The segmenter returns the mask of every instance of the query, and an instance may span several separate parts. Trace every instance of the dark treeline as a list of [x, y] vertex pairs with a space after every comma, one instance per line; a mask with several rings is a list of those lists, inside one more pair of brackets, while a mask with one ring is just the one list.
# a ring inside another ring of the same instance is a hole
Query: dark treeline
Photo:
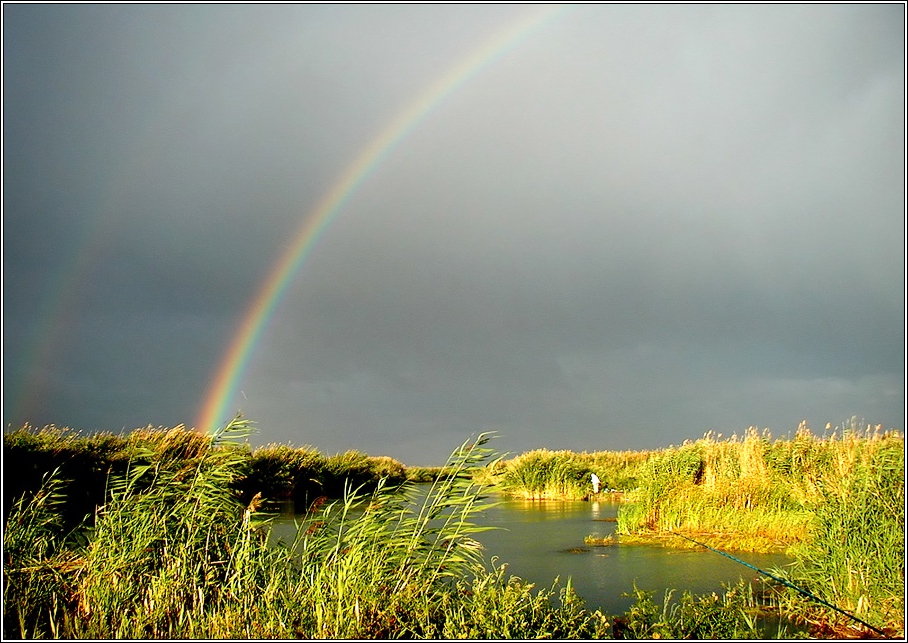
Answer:
[[[68, 525], [75, 526], [104, 502], [107, 487], [111, 479], [125, 475], [130, 467], [151, 465], [168, 470], [186, 469], [197, 463], [213, 445], [214, 438], [180, 426], [172, 428], [146, 428], [119, 435], [104, 432], [84, 434], [65, 428], [50, 426], [39, 429], [27, 426], [5, 433], [3, 445], [4, 479], [4, 522], [12, 505], [24, 494], [36, 494], [48, 472], [58, 470], [67, 500], [64, 517]], [[328, 456], [309, 446], [299, 448], [278, 444], [271, 444], [255, 448], [227, 442], [219, 448], [239, 450], [245, 455], [243, 474], [231, 484], [240, 501], [246, 504], [257, 494], [268, 501], [293, 501], [299, 510], [304, 510], [319, 498], [343, 498], [346, 487], [371, 491], [382, 478], [391, 487], [407, 480], [418, 482], [430, 481], [440, 474], [442, 468], [408, 467], [388, 456], [371, 456], [354, 450]]]

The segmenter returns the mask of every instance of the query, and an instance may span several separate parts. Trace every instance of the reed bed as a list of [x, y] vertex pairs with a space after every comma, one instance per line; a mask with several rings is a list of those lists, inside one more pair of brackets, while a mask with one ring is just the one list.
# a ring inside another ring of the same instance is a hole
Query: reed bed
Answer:
[[[793, 439], [773, 440], [768, 431], [749, 430], [741, 440], [734, 436], [723, 441], [709, 433], [700, 440], [652, 454], [638, 487], [618, 513], [618, 532], [639, 537], [677, 533], [691, 536], [711, 546], [727, 550], [770, 551], [783, 549], [796, 558], [796, 565], [783, 573], [821, 598], [881, 628], [904, 631], [904, 567], [904, 438], [896, 432], [887, 432], [853, 421], [819, 438], [802, 422]], [[847, 619], [827, 609], [810, 606], [794, 593], [789, 599], [800, 604], [798, 612], [818, 614], [815, 620], [845, 628]]]
[[[175, 466], [192, 462], [212, 447], [212, 439], [184, 426], [140, 428], [121, 435], [104, 432], [84, 434], [71, 429], [48, 426], [41, 428], [26, 426], [5, 433], [3, 446], [5, 467], [4, 506], [7, 511], [23, 493], [33, 494], [41, 487], [43, 474], [56, 468], [67, 499], [64, 509], [66, 525], [73, 527], [93, 512], [95, 506], [103, 504], [107, 481], [111, 475], [123, 476], [130, 463], [164, 463]], [[273, 443], [251, 449], [245, 445], [233, 445], [243, 455], [242, 474], [232, 484], [246, 503], [258, 493], [270, 501], [291, 501], [302, 510], [320, 497], [341, 498], [346, 487], [373, 489], [381, 479], [390, 486], [408, 481], [429, 482], [444, 474], [443, 467], [408, 467], [388, 456], [371, 456], [355, 451], [326, 456], [311, 446], [296, 447]]]
[[249, 458], [236, 442], [249, 430], [248, 424], [236, 420], [203, 451], [186, 460], [154, 459], [151, 448], [137, 448], [123, 475], [111, 478], [105, 501], [83, 529], [67, 531], [58, 512], [65, 499], [58, 470], [47, 477], [37, 493], [23, 495], [11, 510], [4, 532], [4, 638], [328, 638], [581, 637], [608, 635], [610, 624], [602, 614], [587, 612], [569, 586], [560, 592], [538, 589], [516, 578], [505, 578], [504, 567], [488, 567], [474, 535], [479, 530], [470, 519], [482, 506], [481, 486], [475, 483], [472, 473], [489, 454], [486, 435], [457, 448], [421, 504], [412, 485], [389, 486], [385, 476], [370, 492], [347, 485], [342, 499], [318, 506], [300, 523], [294, 542], [268, 546], [269, 524], [258, 495], [244, 506], [233, 487], [245, 476]]
[[[5, 504], [3, 638], [757, 638], [788, 635], [786, 615], [796, 614], [832, 635], [867, 635], [849, 627], [842, 617], [784, 590], [755, 597], [749, 586], [729, 587], [722, 595], [667, 597], [661, 609], [646, 592], [633, 591], [637, 602], [624, 616], [588, 611], [569, 585], [539, 588], [506, 574], [506, 566], [486, 560], [473, 536], [478, 530], [471, 517], [483, 508], [485, 491], [501, 490], [531, 498], [584, 498], [590, 495], [589, 473], [597, 473], [604, 488], [628, 491], [618, 519], [619, 541], [678, 532], [727, 549], [788, 548], [798, 564], [777, 573], [897, 637], [904, 632], [904, 443], [900, 435], [854, 424], [818, 439], [803, 425], [792, 439], [773, 441], [767, 432], [748, 431], [741, 439], [712, 436], [660, 451], [575, 453], [539, 449], [510, 460], [492, 459], [487, 434], [463, 444], [443, 467], [410, 470], [396, 461], [352, 451], [325, 458], [313, 448], [270, 445], [252, 451], [243, 441], [252, 427], [238, 418], [216, 436], [201, 436], [182, 427], [140, 430], [127, 436], [80, 435], [66, 429], [30, 427], [4, 435], [6, 494], [20, 492]], [[267, 499], [290, 500], [309, 510], [290, 543], [272, 544]], [[418, 503], [413, 480], [432, 480], [426, 499]], [[766, 630], [767, 604], [774, 608], [779, 629]]]
[[[389, 461], [390, 471], [368, 490], [354, 487], [348, 478], [342, 498], [331, 503], [322, 497], [299, 523], [294, 542], [269, 544], [270, 519], [258, 493], [247, 503], [241, 502], [237, 483], [248, 479], [249, 455], [240, 442], [251, 427], [238, 419], [196, 451], [173, 451], [174, 435], [134, 445], [122, 474], [110, 476], [103, 504], [97, 507], [90, 522], [75, 530], [67, 529], [60, 511], [67, 501], [59, 469], [48, 473], [37, 492], [23, 495], [13, 506], [4, 529], [4, 638], [473, 638], [635, 638], [642, 633], [692, 633], [710, 638], [727, 635], [758, 636], [757, 616], [732, 593], [721, 601], [725, 611], [715, 609], [716, 598], [685, 597], [682, 608], [665, 608], [657, 620], [650, 597], [639, 593], [637, 605], [621, 618], [588, 611], [569, 583], [540, 589], [506, 573], [506, 566], [485, 559], [474, 536], [479, 530], [471, 518], [484, 507], [484, 486], [475, 480], [491, 455], [486, 434], [464, 443], [435, 474], [428, 493], [418, 494], [412, 482], [398, 483], [399, 470]], [[278, 449], [276, 458], [266, 449], [260, 463], [300, 459], [300, 467], [313, 458], [311, 451]], [[337, 463], [363, 463], [359, 454], [343, 454]]]
[[[824, 444], [827, 469], [816, 476], [817, 498], [809, 539], [792, 550], [797, 561], [790, 575], [813, 593], [875, 625], [904, 633], [905, 533], [905, 481], [904, 442], [895, 435], [865, 432], [846, 432], [837, 441]], [[815, 619], [841, 627], [849, 623], [839, 614], [833, 620], [828, 613], [814, 609], [801, 601], [801, 610], [816, 613]]]
[[[805, 586], [817, 596], [891, 632], [904, 632], [904, 436], [852, 419], [839, 427], [828, 425], [823, 436], [815, 436], [803, 422], [792, 437], [774, 440], [768, 430], [748, 429], [742, 437], [708, 433], [702, 439], [656, 451], [579, 453], [538, 449], [499, 463], [482, 472], [483, 479], [508, 495], [532, 499], [584, 499], [592, 496], [591, 473], [598, 475], [604, 489], [622, 489], [617, 528], [621, 544], [647, 543], [689, 548], [698, 546], [674, 534], [687, 535], [721, 550], [761, 552], [786, 551], [798, 561], [791, 569], [780, 573]], [[814, 621], [847, 633], [847, 618], [791, 594], [784, 600], [791, 601], [790, 611], [814, 615]]]
[[[807, 539], [812, 512], [806, 501], [816, 497], [814, 483], [801, 477], [799, 472], [786, 472], [773, 468], [768, 434], [749, 430], [742, 441], [734, 437], [724, 441], [716, 440], [709, 434], [700, 440], [651, 454], [639, 485], [628, 497], [629, 504], [619, 511], [618, 528], [620, 533], [663, 532], [695, 533], [706, 537], [723, 539], [725, 548], [755, 551], [770, 551], [784, 548]], [[739, 542], [729, 542], [733, 536]]]
[[497, 463], [482, 472], [483, 479], [509, 495], [533, 500], [556, 499], [580, 500], [588, 498], [592, 492], [591, 474], [595, 473], [601, 481], [600, 493], [606, 490], [623, 490], [636, 487], [638, 477], [649, 456], [644, 452], [623, 451], [619, 452], [600, 451], [579, 453], [563, 450], [537, 449]]
[[[687, 591], [683, 592], [678, 600], [674, 600], [675, 590], [667, 589], [661, 606], [653, 600], [653, 593], [641, 590], [635, 586], [629, 595], [636, 598], [636, 602], [625, 615], [617, 620], [613, 631], [617, 638], [682, 640], [693, 639], [768, 639], [806, 638], [803, 629], [793, 626], [777, 607], [772, 607], [756, 592], [751, 584], [742, 580], [735, 585], [726, 586], [722, 594], [715, 592], [704, 595], [695, 595]], [[775, 623], [774, 629], [770, 624]]]

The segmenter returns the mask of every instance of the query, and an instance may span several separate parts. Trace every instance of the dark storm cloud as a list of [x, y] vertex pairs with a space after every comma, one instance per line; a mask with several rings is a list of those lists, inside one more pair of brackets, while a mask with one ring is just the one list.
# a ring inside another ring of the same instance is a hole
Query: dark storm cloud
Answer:
[[[418, 464], [435, 462], [474, 431], [499, 429], [505, 449], [658, 447], [716, 429], [730, 433], [754, 424], [785, 433], [806, 417], [814, 427], [856, 416], [902, 429], [904, 421], [904, 8], [899, 6], [609, 6], [569, 9], [436, 105], [368, 176], [326, 231], [270, 321], [233, 402], [261, 426], [260, 440], [387, 453]], [[360, 150], [422, 90], [528, 8], [441, 6], [6, 6], [4, 10], [4, 372], [5, 422], [52, 421], [93, 429], [193, 421], [214, 370], [246, 308], [290, 236]], [[9, 397], [29, 388], [28, 404]]]

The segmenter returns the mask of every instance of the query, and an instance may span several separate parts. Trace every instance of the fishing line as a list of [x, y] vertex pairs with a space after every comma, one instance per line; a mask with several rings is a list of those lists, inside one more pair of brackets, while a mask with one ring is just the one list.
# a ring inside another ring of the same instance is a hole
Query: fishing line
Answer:
[[886, 633], [882, 630], [869, 624], [858, 617], [843, 610], [801, 588], [782, 578], [778, 577], [747, 562], [737, 558], [725, 552], [713, 548], [703, 543], [697, 541], [687, 536], [674, 532], [669, 532], [728, 558], [756, 571], [798, 592], [803, 595], [820, 603], [854, 620], [877, 633], [885, 637]]

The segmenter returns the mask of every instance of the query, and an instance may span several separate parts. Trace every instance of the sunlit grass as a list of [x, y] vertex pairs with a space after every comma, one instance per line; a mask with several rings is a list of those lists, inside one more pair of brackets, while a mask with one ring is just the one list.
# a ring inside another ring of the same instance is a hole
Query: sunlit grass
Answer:
[[646, 452], [607, 452], [579, 453], [563, 450], [536, 449], [498, 463], [482, 472], [483, 479], [511, 496], [534, 500], [549, 499], [579, 500], [588, 498], [592, 492], [591, 474], [595, 473], [601, 481], [600, 493], [610, 489], [624, 490], [637, 486], [637, 478], [648, 457]]
[[[471, 518], [483, 506], [480, 486], [472, 474], [490, 454], [484, 435], [457, 448], [420, 503], [413, 488], [388, 486], [386, 476], [368, 492], [348, 485], [341, 500], [315, 507], [300, 525], [294, 543], [268, 546], [269, 520], [259, 512], [259, 496], [245, 506], [232, 488], [245, 474], [249, 454], [232, 441], [250, 429], [245, 422], [233, 422], [209, 449], [184, 462], [151, 457], [152, 449], [138, 448], [124, 475], [111, 478], [104, 505], [99, 506], [92, 522], [77, 533], [67, 532], [59, 519], [63, 481], [50, 475], [36, 494], [23, 496], [11, 513], [4, 532], [4, 638], [443, 638], [469, 636], [526, 638], [543, 635], [557, 638], [604, 636], [610, 632], [606, 617], [586, 611], [568, 585], [560, 595], [505, 576], [504, 567], [489, 568], [473, 535], [480, 530]], [[362, 461], [358, 455], [338, 459]]]
[[[104, 502], [105, 489], [110, 475], [123, 476], [130, 462], [161, 463], [176, 466], [189, 463], [201, 457], [213, 444], [212, 438], [180, 425], [176, 427], [146, 427], [118, 435], [104, 432], [82, 433], [71, 429], [48, 426], [39, 429], [27, 425], [4, 434], [4, 505], [7, 509], [25, 492], [33, 493], [41, 486], [42, 476], [52, 469], [59, 468], [67, 500], [65, 521], [70, 526], [77, 524]], [[346, 487], [373, 489], [381, 479], [391, 486], [407, 481], [430, 482], [444, 473], [443, 467], [408, 467], [389, 456], [371, 456], [355, 451], [326, 456], [311, 446], [297, 447], [281, 444], [268, 444], [254, 448], [244, 445], [233, 445], [243, 453], [242, 474], [232, 484], [246, 502], [259, 493], [270, 501], [292, 501], [302, 511], [320, 497], [341, 498]]]
[[[730, 551], [769, 552], [786, 551], [799, 562], [789, 574], [824, 599], [892, 631], [903, 631], [904, 565], [904, 439], [899, 433], [852, 420], [839, 427], [828, 426], [824, 437], [815, 436], [803, 422], [793, 437], [774, 440], [768, 431], [752, 428], [740, 437], [707, 433], [702, 439], [655, 451], [580, 453], [539, 449], [503, 461], [481, 474], [508, 495], [525, 498], [577, 500], [592, 497], [590, 473], [596, 473], [604, 487], [624, 490], [616, 524], [620, 542], [687, 548], [698, 546], [675, 534], [687, 535], [714, 548]], [[804, 613], [817, 612], [816, 620], [844, 628], [844, 616], [804, 603], [799, 595], [788, 598]]]
[[[748, 431], [743, 438], [716, 439], [711, 433], [696, 441], [652, 454], [639, 487], [628, 496], [629, 503], [618, 511], [618, 529], [623, 541], [656, 539], [673, 546], [682, 544], [670, 534], [692, 535], [705, 544], [726, 550], [767, 551], [786, 549], [798, 562], [789, 575], [821, 598], [880, 627], [904, 630], [904, 617], [900, 610], [904, 597], [904, 438], [899, 434], [854, 422], [818, 438], [802, 423], [793, 439], [772, 441], [768, 432]], [[819, 613], [824, 622], [844, 623], [841, 616], [823, 608], [802, 606], [798, 609]]]
[[[539, 450], [506, 461], [492, 460], [485, 436], [461, 446], [445, 466], [423, 470], [353, 451], [326, 457], [313, 448], [270, 445], [252, 450], [241, 441], [250, 427], [240, 420], [215, 439], [177, 428], [85, 436], [53, 427], [5, 434], [5, 481], [27, 488], [9, 508], [4, 533], [4, 637], [113, 638], [428, 638], [759, 637], [767, 604], [744, 586], [707, 596], [685, 595], [660, 607], [641, 591], [629, 613], [616, 617], [588, 611], [569, 586], [538, 589], [486, 561], [473, 537], [478, 530], [471, 517], [484, 506], [483, 491], [494, 488], [531, 498], [584, 498], [590, 495], [589, 473], [597, 473], [604, 487], [627, 490], [615, 537], [588, 536], [587, 546], [657, 541], [670, 546], [696, 546], [673, 534], [687, 534], [717, 549], [757, 551], [787, 549], [799, 562], [786, 576], [810, 591], [898, 637], [904, 630], [904, 443], [901, 435], [854, 425], [818, 439], [803, 427], [793, 438], [773, 441], [767, 432], [750, 431], [742, 438], [713, 436], [660, 451], [581, 453]], [[785, 590], [771, 594], [779, 615], [796, 614], [834, 634], [850, 632], [845, 618]], [[309, 512], [292, 543], [273, 547], [264, 499], [290, 499]], [[432, 480], [425, 502], [417, 502], [412, 480]]]

